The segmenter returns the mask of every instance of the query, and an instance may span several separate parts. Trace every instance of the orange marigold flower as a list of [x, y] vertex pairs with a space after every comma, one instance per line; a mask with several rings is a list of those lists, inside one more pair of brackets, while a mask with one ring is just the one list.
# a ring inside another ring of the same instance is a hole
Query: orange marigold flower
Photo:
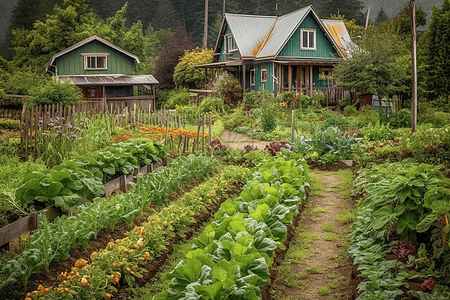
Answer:
[[215, 197], [216, 196], [216, 192], [214, 191], [211, 192], [211, 197]]
[[174, 221], [170, 221], [169, 224], [172, 225], [174, 224]]
[[155, 216], [152, 220], [157, 222], [161, 220], [160, 219], [158, 216]]
[[65, 273], [61, 273], [60, 276], [62, 280], [67, 280], [67, 272], [63, 272]]
[[28, 297], [26, 297], [25, 300], [32, 300], [32, 298]]
[[168, 225], [167, 221], [164, 221], [163, 224], [164, 228], [165, 227]]
[[107, 245], [106, 250], [107, 250], [111, 249], [115, 247], [115, 244], [113, 242], [109, 242]]
[[120, 239], [116, 239], [115, 241], [116, 245], [118, 243], [120, 243]]
[[107, 299], [110, 299], [111, 298], [111, 294], [107, 293], [104, 293], [104, 297]]
[[111, 283], [115, 284], [119, 283], [121, 277], [121, 273], [120, 272], [116, 272], [112, 275], [111, 282]]
[[91, 252], [93, 253], [90, 255], [91, 260], [94, 260], [94, 257], [97, 256], [97, 252], [93, 251], [95, 252]]
[[75, 263], [75, 267], [79, 268], [83, 267], [87, 265], [88, 261], [82, 258], [78, 259]]
[[123, 242], [129, 241], [129, 239], [130, 238], [126, 237], [122, 239], [122, 243]]
[[83, 277], [81, 280], [81, 284], [84, 288], [85, 287], [89, 285], [89, 283], [87, 279]]
[[143, 258], [146, 260], [149, 260], [150, 259], [150, 255], [149, 252], [146, 252]]
[[38, 292], [39, 291], [34, 291], [30, 294], [32, 295], [36, 295]]
[[132, 274], [133, 272], [130, 267], [126, 267], [126, 270], [127, 272]]
[[64, 292], [67, 293], [71, 292], [70, 291], [68, 288], [64, 288]]
[[123, 251], [126, 252], [124, 253], [130, 254], [134, 252], [134, 250], [131, 250], [127, 249]]
[[68, 284], [67, 283], [67, 281], [65, 280], [61, 283], [64, 285]]

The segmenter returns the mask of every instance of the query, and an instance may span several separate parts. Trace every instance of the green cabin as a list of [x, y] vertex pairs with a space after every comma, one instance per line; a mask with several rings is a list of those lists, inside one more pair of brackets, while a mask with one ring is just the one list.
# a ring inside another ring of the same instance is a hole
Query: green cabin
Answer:
[[334, 105], [348, 93], [341, 87], [337, 87], [332, 79], [333, 68], [351, 54], [352, 42], [343, 22], [339, 20], [320, 20], [311, 5], [283, 16], [266, 16], [231, 14], [225, 14], [215, 48], [214, 59], [212, 63], [200, 66], [213, 72], [220, 68], [229, 72], [239, 79], [245, 91], [263, 88], [277, 94], [287, 91], [291, 91], [296, 95], [307, 95], [311, 96], [316, 92], [323, 92], [326, 96], [326, 104]]
[[106, 104], [112, 101], [125, 101], [134, 100], [151, 101], [150, 105], [154, 109], [155, 92], [155, 88], [158, 82], [152, 75], [133, 75], [133, 66], [140, 63], [139, 58], [123, 49], [95, 35], [51, 56], [52, 57], [47, 65], [46, 71], [53, 74], [58, 79], [68, 78], [76, 85], [80, 87], [86, 101], [101, 101]]

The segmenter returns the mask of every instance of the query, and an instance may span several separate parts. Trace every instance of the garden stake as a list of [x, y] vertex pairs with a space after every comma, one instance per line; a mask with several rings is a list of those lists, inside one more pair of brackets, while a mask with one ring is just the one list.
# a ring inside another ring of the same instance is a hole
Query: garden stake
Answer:
[[205, 125], [204, 127], [205, 123], [205, 115], [203, 115], [202, 126], [202, 152], [204, 152], [205, 148]]
[[212, 122], [211, 119], [211, 114], [209, 114], [209, 145], [211, 145], [212, 137], [212, 130], [211, 125], [212, 127], [211, 122]]

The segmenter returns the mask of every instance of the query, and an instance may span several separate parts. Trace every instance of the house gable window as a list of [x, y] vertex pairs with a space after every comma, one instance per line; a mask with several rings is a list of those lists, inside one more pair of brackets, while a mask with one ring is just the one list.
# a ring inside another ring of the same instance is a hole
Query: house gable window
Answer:
[[250, 72], [250, 86], [255, 86], [255, 85], [256, 70], [255, 69], [251, 69]]
[[84, 56], [84, 69], [87, 70], [106, 70], [107, 68], [107, 58], [108, 54], [104, 53], [98, 54], [100, 53], [89, 53], [85, 54], [81, 54]]
[[316, 50], [316, 30], [314, 29], [301, 29], [300, 32], [301, 37], [300, 38], [301, 50]]
[[267, 69], [261, 69], [261, 82], [267, 82]]
[[226, 36], [226, 47], [227, 53], [238, 51], [236, 42], [232, 34], [230, 34]]

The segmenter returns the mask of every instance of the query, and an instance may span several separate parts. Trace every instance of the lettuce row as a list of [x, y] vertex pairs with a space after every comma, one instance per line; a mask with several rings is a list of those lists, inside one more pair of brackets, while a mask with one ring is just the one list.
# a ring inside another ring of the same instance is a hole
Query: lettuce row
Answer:
[[[54, 260], [60, 260], [69, 257], [69, 251], [80, 243], [85, 250], [90, 239], [103, 229], [109, 226], [113, 229], [115, 224], [122, 220], [130, 222], [146, 207], [152, 202], [166, 198], [169, 193], [184, 184], [200, 176], [204, 176], [212, 171], [217, 164], [217, 160], [209, 157], [190, 155], [186, 157], [180, 157], [174, 160], [168, 168], [159, 168], [154, 172], [144, 176], [138, 175], [134, 191], [127, 194], [120, 194], [109, 199], [97, 198], [78, 207], [78, 216], [56, 218], [53, 223], [49, 223], [44, 216], [39, 216], [38, 229], [30, 237], [30, 241], [25, 252], [17, 259], [11, 260], [1, 268], [0, 273], [7, 274], [7, 279], [0, 285], [0, 289], [5, 286], [21, 279], [24, 285], [32, 274], [43, 268], [48, 269], [50, 262]], [[203, 174], [198, 173], [198, 168], [203, 169]], [[189, 171], [196, 170], [196, 172]]]
[[305, 161], [301, 155], [283, 151], [275, 157], [261, 163], [253, 174], [253, 178], [245, 185], [238, 199], [229, 199], [223, 203], [216, 214], [215, 219], [193, 243], [192, 250], [186, 255], [187, 261], [181, 261], [172, 272], [163, 275], [163, 279], [171, 281], [167, 290], [155, 296], [154, 300], [169, 299], [261, 299], [260, 287], [269, 282], [269, 269], [276, 247], [284, 249], [283, 243], [287, 234], [286, 224], [291, 222], [300, 202], [306, 198], [305, 190], [309, 185], [309, 178], [306, 172], [308, 167]]
[[80, 198], [91, 200], [95, 197], [103, 195], [105, 191], [104, 183], [108, 177], [118, 173], [129, 174], [135, 169], [147, 164], [160, 161], [165, 157], [166, 153], [162, 145], [159, 141], [137, 139], [115, 144], [95, 153], [88, 157], [78, 157], [72, 160], [66, 161], [61, 164], [43, 172], [35, 171], [25, 177], [22, 185], [16, 192], [16, 199], [23, 204], [29, 203], [35, 199], [41, 202], [48, 202], [49, 205], [54, 204], [63, 211], [68, 211], [69, 208], [77, 204]]

